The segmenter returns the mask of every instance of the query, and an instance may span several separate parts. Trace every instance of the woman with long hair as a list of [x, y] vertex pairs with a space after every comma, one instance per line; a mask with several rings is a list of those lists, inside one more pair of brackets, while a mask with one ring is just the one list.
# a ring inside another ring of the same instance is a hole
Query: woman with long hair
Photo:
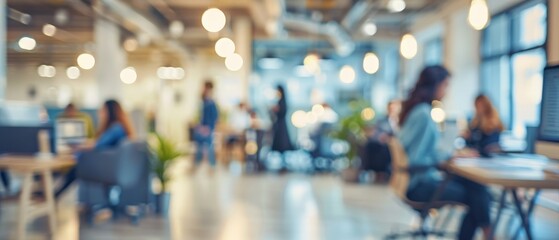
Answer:
[[498, 113], [488, 97], [484, 95], [478, 95], [475, 100], [475, 115], [470, 124], [468, 131], [464, 136], [469, 147], [477, 150], [480, 154], [485, 156], [491, 153], [498, 152], [500, 151], [499, 142], [501, 133], [504, 129], [503, 123], [502, 123]]
[[295, 150], [290, 138], [286, 120], [288, 111], [287, 102], [284, 88], [281, 86], [277, 86], [277, 92], [279, 99], [277, 104], [272, 110], [273, 124], [272, 128], [273, 136], [271, 150], [278, 152], [282, 155], [282, 171], [287, 171], [287, 163], [284, 154], [287, 151]]
[[[422, 171], [411, 172], [407, 193], [407, 197], [411, 200], [421, 202], [427, 202], [431, 200], [434, 194], [441, 184], [442, 180], [437, 168], [441, 164], [452, 158], [452, 154], [439, 150], [437, 146], [440, 138], [438, 127], [431, 117], [432, 101], [440, 100], [445, 96], [449, 83], [450, 74], [443, 66], [431, 66], [423, 69], [415, 86], [403, 104], [400, 119], [401, 128], [398, 137], [407, 154], [410, 168], [421, 168]], [[463, 178], [454, 178], [446, 187], [438, 200], [460, 202], [468, 206], [467, 214], [463, 218], [458, 239], [467, 240], [473, 239], [477, 228], [482, 228], [486, 237], [488, 237], [490, 224], [489, 207], [491, 198], [485, 186], [476, 183]]]
[[[89, 143], [79, 147], [79, 151], [89, 150], [93, 149], [100, 150], [116, 147], [124, 140], [129, 139], [133, 139], [135, 135], [133, 128], [126, 114], [120, 105], [116, 100], [107, 100], [98, 112], [99, 124], [99, 129], [96, 136], [97, 138], [93, 144]], [[76, 169], [74, 166], [67, 174], [63, 185], [56, 191], [55, 196], [58, 197], [76, 180]], [[77, 158], [79, 162], [79, 152]]]

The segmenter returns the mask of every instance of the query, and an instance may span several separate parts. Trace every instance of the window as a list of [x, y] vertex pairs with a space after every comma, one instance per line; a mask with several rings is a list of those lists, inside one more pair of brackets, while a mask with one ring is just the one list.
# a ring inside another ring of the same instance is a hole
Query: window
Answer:
[[481, 53], [482, 57], [481, 76], [481, 90], [491, 98], [499, 112], [503, 121], [516, 137], [523, 138], [525, 134], [525, 127], [539, 125], [539, 111], [541, 99], [542, 73], [546, 63], [545, 47], [547, 32], [547, 5], [545, 0], [532, 0], [505, 12], [494, 16], [489, 26], [483, 31]]

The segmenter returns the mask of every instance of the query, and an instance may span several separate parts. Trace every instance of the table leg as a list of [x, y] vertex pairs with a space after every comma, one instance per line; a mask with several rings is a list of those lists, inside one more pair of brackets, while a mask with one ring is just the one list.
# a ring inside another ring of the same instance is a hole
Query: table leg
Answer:
[[522, 225], [526, 233], [527, 238], [528, 240], [532, 240], [533, 238], [531, 232], [530, 225], [528, 217], [528, 215], [524, 213], [524, 211], [522, 207], [522, 204], [518, 196], [516, 189], [512, 189], [511, 191], [513, 196], [515, 205], [517, 209], [519, 216], [520, 216]]
[[43, 181], [45, 194], [46, 205], [48, 213], [49, 224], [49, 228], [50, 232], [53, 236], [56, 230], [56, 219], [57, 221], [56, 214], [55, 205], [54, 192], [53, 185], [52, 172], [48, 170], [44, 170], [42, 173], [43, 177]]
[[[532, 197], [529, 204], [527, 213], [525, 214], [529, 221], [529, 219], [532, 214], [535, 207], [536, 202], [540, 192], [540, 189], [536, 189], [533, 196]], [[515, 232], [512, 239], [518, 239], [519, 234], [522, 229], [522, 226], [520, 226]]]
[[494, 239], [495, 233], [498, 226], [498, 224], [502, 215], [502, 212], [505, 206], [506, 195], [508, 190], [507, 188], [503, 189], [500, 197], [498, 205], [498, 209], [497, 214], [495, 220], [492, 224], [491, 226], [489, 239]]
[[32, 177], [32, 173], [25, 173], [22, 185], [21, 193], [19, 201], [19, 213], [17, 229], [17, 239], [26, 239], [26, 232], [27, 218], [29, 209], [31, 202], [31, 195], [33, 178]]

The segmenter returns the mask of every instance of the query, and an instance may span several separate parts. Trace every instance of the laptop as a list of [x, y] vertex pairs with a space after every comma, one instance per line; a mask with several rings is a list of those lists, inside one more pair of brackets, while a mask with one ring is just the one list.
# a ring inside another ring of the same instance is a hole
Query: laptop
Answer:
[[56, 135], [57, 145], [78, 145], [84, 143], [87, 139], [87, 130], [85, 121], [81, 119], [62, 118], [56, 120]]

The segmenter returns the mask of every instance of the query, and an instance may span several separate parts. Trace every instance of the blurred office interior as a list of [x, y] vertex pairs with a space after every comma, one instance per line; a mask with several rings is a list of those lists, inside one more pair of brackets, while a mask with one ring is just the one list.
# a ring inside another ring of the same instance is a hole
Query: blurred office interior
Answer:
[[[451, 73], [445, 98], [432, 100], [431, 121], [437, 126], [440, 149], [458, 152], [475, 152], [467, 158], [499, 162], [485, 168], [495, 181], [447, 170], [447, 176], [459, 176], [487, 186], [493, 197], [490, 214], [497, 224], [491, 227], [495, 239], [555, 239], [559, 234], [559, 97], [559, 0], [0, 0], [0, 115], [0, 239], [384, 239], [419, 228], [419, 236], [434, 228], [449, 233], [432, 239], [456, 239], [466, 207], [414, 205], [393, 184], [399, 174], [392, 142], [400, 138], [398, 119], [425, 66], [443, 66]], [[477, 118], [478, 95], [487, 96], [503, 126], [490, 150], [471, 143], [472, 127]], [[44, 211], [27, 214], [27, 204], [45, 202]], [[486, 233], [479, 230], [474, 239], [487, 239]], [[502, 159], [513, 159], [500, 166]], [[455, 155], [461, 161], [466, 155]]]

